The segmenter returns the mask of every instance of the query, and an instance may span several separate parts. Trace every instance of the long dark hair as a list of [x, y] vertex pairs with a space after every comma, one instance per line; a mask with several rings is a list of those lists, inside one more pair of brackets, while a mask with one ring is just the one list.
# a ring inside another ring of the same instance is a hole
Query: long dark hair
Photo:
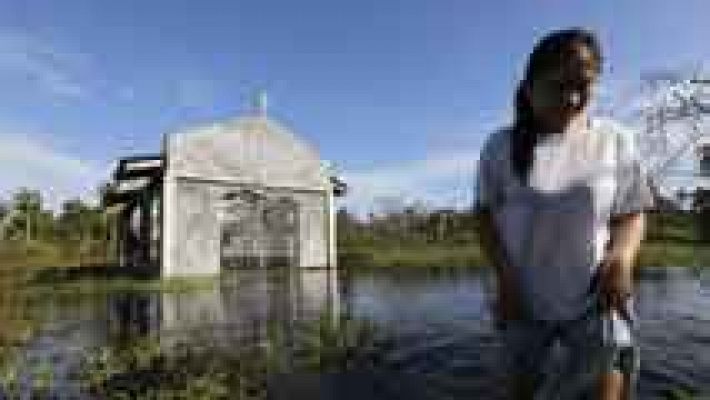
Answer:
[[602, 56], [600, 45], [592, 32], [579, 28], [571, 28], [551, 32], [541, 39], [530, 53], [523, 80], [519, 84], [515, 96], [515, 119], [513, 125], [513, 131], [511, 151], [511, 156], [513, 171], [523, 184], [527, 185], [529, 171], [532, 165], [534, 149], [539, 139], [539, 135], [526, 89], [536, 74], [550, 67], [558, 65], [578, 46], [584, 46], [588, 48], [593, 56], [597, 72], [601, 72]]

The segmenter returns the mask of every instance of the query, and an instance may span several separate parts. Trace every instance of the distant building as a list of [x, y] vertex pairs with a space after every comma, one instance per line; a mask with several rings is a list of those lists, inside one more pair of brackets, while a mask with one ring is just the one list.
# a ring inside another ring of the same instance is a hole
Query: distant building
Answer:
[[163, 276], [218, 273], [223, 268], [262, 268], [270, 266], [311, 267], [336, 267], [334, 198], [344, 193], [345, 185], [324, 166], [315, 150], [286, 128], [266, 116], [265, 100], [261, 100], [257, 113], [165, 135], [162, 152], [156, 155], [128, 157], [120, 160], [103, 201], [116, 220], [117, 252], [121, 266], [157, 266]]

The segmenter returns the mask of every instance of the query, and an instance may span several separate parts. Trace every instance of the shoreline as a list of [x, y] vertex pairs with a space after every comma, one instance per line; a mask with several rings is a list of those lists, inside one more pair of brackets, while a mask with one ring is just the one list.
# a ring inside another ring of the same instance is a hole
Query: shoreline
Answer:
[[[338, 249], [338, 267], [350, 269], [395, 268], [458, 268], [471, 269], [486, 268], [489, 264], [480, 247], [477, 243], [469, 241], [461, 242], [446, 241], [436, 242], [414, 241], [373, 240], [354, 243], [342, 243]], [[710, 267], [710, 243], [697, 241], [677, 240], [667, 241], [647, 240], [642, 243], [636, 264], [639, 268], [687, 268]], [[101, 270], [116, 263], [101, 257], [56, 257], [60, 253], [51, 245], [36, 245], [23, 255], [16, 247], [9, 256], [0, 250], [0, 272], [8, 272], [15, 270], [35, 271], [50, 269], [74, 269]]]

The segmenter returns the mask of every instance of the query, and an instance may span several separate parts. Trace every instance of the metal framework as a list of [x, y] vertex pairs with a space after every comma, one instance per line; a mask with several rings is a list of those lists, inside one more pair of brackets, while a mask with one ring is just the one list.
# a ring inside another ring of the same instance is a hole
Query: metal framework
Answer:
[[[691, 78], [684, 78], [679, 74], [657, 74], [645, 77], [645, 92], [643, 96], [646, 100], [641, 109], [644, 129], [638, 130], [636, 140], [641, 158], [645, 163], [656, 195], [677, 208], [690, 200], [697, 207], [710, 189], [710, 124], [710, 79], [703, 78], [697, 73]], [[673, 170], [672, 166], [685, 157], [693, 158], [692, 171], [681, 171]], [[678, 177], [685, 178], [674, 182]]]

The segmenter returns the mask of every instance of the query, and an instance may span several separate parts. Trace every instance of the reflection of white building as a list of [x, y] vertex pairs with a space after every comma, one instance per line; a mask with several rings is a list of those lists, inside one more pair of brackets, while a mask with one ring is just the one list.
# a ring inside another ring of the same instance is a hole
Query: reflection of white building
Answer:
[[122, 265], [159, 265], [163, 276], [215, 273], [224, 267], [263, 267], [275, 265], [286, 265], [302, 267], [334, 267], [336, 263], [334, 197], [343, 193], [344, 185], [324, 167], [315, 150], [282, 125], [266, 117], [263, 106], [259, 112], [243, 117], [193, 128], [165, 136], [162, 154], [155, 156], [120, 159], [113, 183], [106, 197], [111, 210], [118, 215], [119, 258]]
[[239, 337], [251, 337], [259, 341], [267, 340], [269, 329], [279, 329], [278, 335], [294, 335], [293, 325], [299, 322], [314, 321], [327, 317], [335, 324], [341, 312], [340, 304], [341, 296], [337, 271], [328, 269], [312, 269], [299, 271], [284, 269], [273, 271], [255, 269], [221, 277], [213, 288], [199, 291], [173, 292], [167, 291], [159, 294], [160, 307], [160, 330], [179, 336], [183, 333], [206, 327], [225, 327], [224, 333], [216, 328], [210, 335], [225, 335], [232, 338]]
[[[211, 281], [213, 285], [199, 290], [177, 291], [135, 291], [106, 293], [106, 307], [92, 307], [81, 315], [87, 321], [70, 340], [80, 339], [81, 343], [99, 347], [144, 337], [159, 338], [160, 348], [168, 354], [173, 354], [176, 345], [184, 344], [234, 355], [246, 352], [286, 366], [291, 365], [299, 356], [296, 352], [303, 340], [313, 343], [322, 339], [317, 331], [325, 326], [338, 330], [340, 319], [348, 311], [341, 308], [343, 286], [338, 278], [339, 271], [332, 269], [300, 269], [279, 268], [270, 270], [263, 269], [241, 270], [234, 273], [226, 273]], [[73, 344], [63, 348], [73, 348]]]

